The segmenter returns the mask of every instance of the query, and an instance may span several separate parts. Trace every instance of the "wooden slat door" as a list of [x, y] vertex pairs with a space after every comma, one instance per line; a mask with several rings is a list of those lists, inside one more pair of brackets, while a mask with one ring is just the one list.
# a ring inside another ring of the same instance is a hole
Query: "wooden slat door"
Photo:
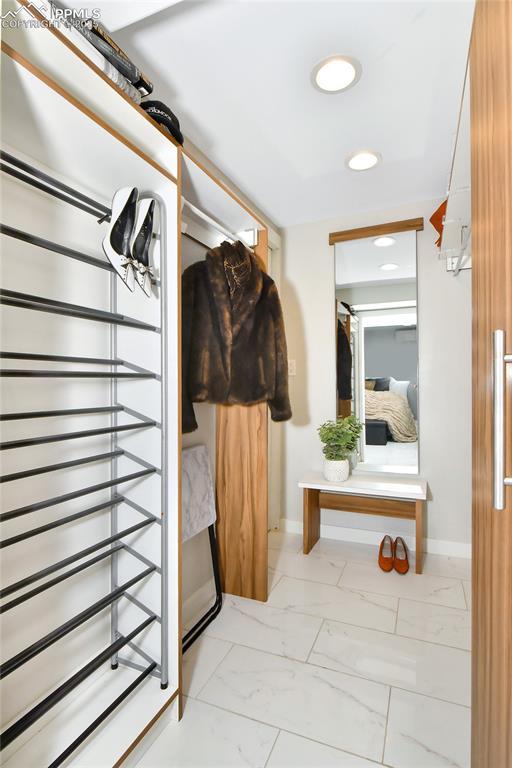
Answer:
[[[493, 509], [493, 422], [492, 331], [502, 328], [506, 334], [506, 352], [512, 352], [512, 6], [511, 0], [477, 0], [470, 56], [471, 100], [473, 309], [473, 646], [472, 689], [472, 768], [512, 768], [512, 488], [507, 488], [504, 511]], [[512, 477], [512, 366], [508, 364], [506, 376], [505, 442], [506, 450], [505, 474]]]

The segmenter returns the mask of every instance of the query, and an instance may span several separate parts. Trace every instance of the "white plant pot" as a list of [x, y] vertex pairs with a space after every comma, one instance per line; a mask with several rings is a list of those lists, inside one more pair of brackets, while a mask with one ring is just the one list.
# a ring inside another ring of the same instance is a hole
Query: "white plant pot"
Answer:
[[342, 482], [347, 480], [350, 473], [350, 467], [349, 460], [330, 460], [324, 459], [324, 478], [330, 482]]

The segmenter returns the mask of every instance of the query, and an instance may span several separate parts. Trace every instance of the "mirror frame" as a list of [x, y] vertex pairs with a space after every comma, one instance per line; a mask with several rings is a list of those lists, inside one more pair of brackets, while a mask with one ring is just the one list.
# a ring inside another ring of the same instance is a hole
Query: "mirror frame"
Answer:
[[424, 220], [422, 216], [418, 218], [410, 219], [373, 225], [355, 229], [345, 230], [329, 233], [329, 245], [334, 245], [338, 242], [374, 237], [407, 231], [423, 231], [424, 227]]
[[[337, 243], [360, 239], [364, 239], [408, 231], [415, 231], [416, 233], [424, 230], [424, 221], [423, 217], [416, 218], [384, 223], [358, 228], [333, 232], [329, 234], [329, 245], [333, 246]], [[417, 417], [418, 425], [418, 437], [417, 468], [415, 472], [408, 473], [411, 477], [420, 476], [420, 442], [419, 437], [421, 433], [420, 421], [421, 411], [421, 397], [418, 396], [418, 413]], [[416, 238], [416, 314], [418, 320], [419, 314], [418, 265], [418, 258], [417, 235]], [[419, 376], [419, 349], [417, 361], [418, 373], [417, 377], [418, 385], [418, 394], [421, 392]], [[337, 402], [336, 383], [335, 386], [335, 413], [337, 413]], [[334, 280], [334, 290], [336, 293], [336, 280]], [[380, 471], [372, 470], [367, 471], [373, 471], [378, 475]], [[354, 471], [358, 471], [357, 466]]]

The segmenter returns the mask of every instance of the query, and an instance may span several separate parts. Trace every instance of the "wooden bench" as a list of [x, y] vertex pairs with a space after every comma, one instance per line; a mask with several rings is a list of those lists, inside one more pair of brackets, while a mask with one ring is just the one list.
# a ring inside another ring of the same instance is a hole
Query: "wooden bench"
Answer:
[[351, 475], [347, 481], [338, 483], [326, 481], [321, 471], [310, 471], [298, 484], [303, 490], [303, 553], [308, 554], [320, 537], [320, 509], [326, 509], [415, 520], [416, 533], [416, 573], [422, 573], [423, 555], [423, 535], [424, 505], [427, 495], [427, 482], [419, 478], [357, 472]]

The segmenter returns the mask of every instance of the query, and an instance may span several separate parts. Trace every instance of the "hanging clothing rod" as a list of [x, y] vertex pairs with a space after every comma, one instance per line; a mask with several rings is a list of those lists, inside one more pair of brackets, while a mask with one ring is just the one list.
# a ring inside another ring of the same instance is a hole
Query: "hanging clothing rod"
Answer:
[[0, 514], [0, 522], [3, 522], [65, 502], [71, 500], [119, 485], [157, 472], [155, 467], [154, 469], [144, 469], [137, 472], [97, 484], [75, 491], [28, 505]]
[[117, 450], [85, 457], [56, 464], [49, 465], [16, 472], [0, 476], [0, 483], [12, 482], [17, 480], [24, 479], [35, 476], [73, 467], [111, 459], [119, 457], [124, 454], [124, 450], [118, 449]]
[[0, 421], [5, 421], [29, 419], [57, 417], [62, 416], [68, 416], [107, 413], [116, 413], [124, 410], [123, 406], [118, 405], [114, 406], [109, 406], [86, 408], [66, 409], [43, 411], [13, 412], [12, 413], [0, 414]]
[[182, 204], [190, 210], [195, 215], [217, 231], [235, 242], [240, 239], [239, 237], [206, 213], [191, 203], [182, 196]]
[[69, 620], [3, 663], [0, 668], [0, 680], [18, 669], [33, 658], [78, 627], [123, 596], [126, 591], [155, 571], [157, 567], [150, 567], [133, 577]]
[[0, 615], [12, 609], [58, 584], [96, 564], [101, 561], [116, 554], [123, 548], [122, 544], [119, 544], [103, 552], [58, 576], [12, 600], [0, 606]]
[[115, 496], [108, 501], [95, 505], [84, 510], [67, 516], [38, 527], [28, 530], [4, 540], [0, 542], [0, 548], [5, 548], [11, 546], [27, 539], [47, 532], [59, 527], [76, 521], [97, 512], [106, 510], [118, 505], [124, 501], [123, 496]]
[[97, 718], [47, 767], [50, 768], [57, 768], [64, 763], [67, 759], [123, 702], [149, 675], [151, 675], [157, 666], [156, 662], [151, 662], [141, 673]]
[[110, 262], [101, 260], [67, 247], [14, 228], [0, 223], [0, 233], [15, 239], [22, 241], [49, 251], [57, 253], [98, 268], [115, 273], [115, 271]]
[[[192, 241], [208, 250], [209, 250], [213, 247], [212, 244], [205, 243], [197, 237], [182, 229], [181, 235], [186, 238]], [[255, 249], [248, 245], [244, 242], [245, 247], [247, 247], [251, 252]]]
[[[204, 242], [197, 237], [182, 229], [181, 235], [186, 238], [192, 241], [208, 250], [212, 248], [212, 245]], [[244, 243], [244, 244], [249, 250], [254, 252], [254, 248]]]
[[[3, 151], [0, 154], [1, 159], [10, 164], [0, 163], [0, 169], [12, 176], [27, 183], [92, 215], [97, 219], [110, 220], [111, 209], [34, 167]], [[20, 170], [18, 172], [9, 166], [14, 166]]]
[[[194, 214], [218, 232], [234, 242], [242, 240], [237, 233], [232, 233], [229, 229], [220, 223], [208, 214], [182, 197], [182, 204], [190, 210]], [[201, 245], [206, 245], [185, 231], [183, 234]], [[254, 250], [245, 243], [243, 244], [250, 250]], [[253, 229], [257, 229], [256, 225]]]
[[[85, 548], [74, 554], [67, 557], [16, 582], [0, 590], [0, 598], [2, 599], [19, 590], [27, 587], [34, 583], [79, 560], [137, 531], [152, 524], [156, 518], [152, 519], [145, 519], [96, 543]], [[148, 565], [156, 565], [153, 563], [145, 563]]]
[[12, 306], [80, 318], [128, 326], [144, 330], [156, 332], [161, 331], [157, 327], [123, 315], [74, 304], [52, 300], [42, 297], [4, 289], [0, 289], [0, 304]]
[[4, 749], [14, 740], [70, 693], [107, 661], [113, 653], [119, 651], [145, 629], [152, 624], [156, 617], [152, 616], [146, 619], [127, 635], [121, 635], [107, 647], [46, 697], [1, 734], [0, 739], [0, 749]]
[[181, 234], [184, 237], [209, 250], [211, 246], [206, 243], [205, 243], [196, 237], [187, 232], [182, 230]]
[[73, 432], [69, 432], [32, 438], [28, 438], [0, 443], [0, 450], [7, 450], [67, 440], [103, 435], [143, 428], [157, 426], [157, 421], [147, 421], [139, 422], [100, 428]]

